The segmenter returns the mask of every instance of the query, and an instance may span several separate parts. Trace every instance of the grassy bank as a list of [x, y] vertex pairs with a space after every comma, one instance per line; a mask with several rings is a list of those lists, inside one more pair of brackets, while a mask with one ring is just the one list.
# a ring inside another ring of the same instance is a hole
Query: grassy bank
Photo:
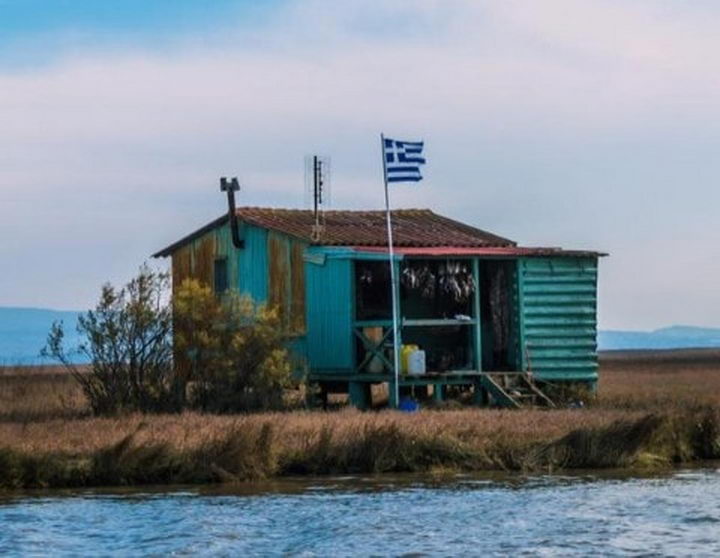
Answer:
[[702, 459], [720, 459], [720, 361], [717, 353], [698, 353], [694, 359], [673, 362], [669, 354], [657, 361], [636, 355], [603, 358], [598, 398], [584, 409], [503, 411], [472, 409], [433, 411], [405, 414], [387, 411], [362, 413], [350, 409], [332, 413], [306, 412], [262, 414], [243, 416], [217, 416], [194, 414], [154, 416], [133, 415], [112, 419], [90, 418], [79, 391], [68, 378], [51, 370], [4, 371], [0, 376], [0, 487], [128, 485], [132, 484], [221, 482], [302, 474], [504, 470], [549, 471], [565, 468], [655, 467]]

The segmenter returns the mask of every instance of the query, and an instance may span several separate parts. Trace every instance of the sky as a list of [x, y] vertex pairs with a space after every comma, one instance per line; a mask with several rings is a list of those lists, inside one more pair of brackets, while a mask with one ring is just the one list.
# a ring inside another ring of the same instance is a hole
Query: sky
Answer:
[[331, 157], [333, 209], [384, 207], [379, 135], [426, 141], [425, 179], [416, 186], [397, 185], [391, 192], [394, 207], [427, 207], [525, 244], [608, 251], [600, 266], [600, 327], [616, 329], [650, 329], [673, 324], [720, 326], [720, 221], [720, 33], [720, 5], [711, 1], [655, 0], [404, 0], [204, 1], [179, 0], [0, 0], [0, 305], [82, 309], [95, 304], [102, 282], [123, 283], [156, 251], [227, 210], [217, 182], [220, 176], [240, 176], [242, 205], [304, 207], [304, 156], [315, 153]]

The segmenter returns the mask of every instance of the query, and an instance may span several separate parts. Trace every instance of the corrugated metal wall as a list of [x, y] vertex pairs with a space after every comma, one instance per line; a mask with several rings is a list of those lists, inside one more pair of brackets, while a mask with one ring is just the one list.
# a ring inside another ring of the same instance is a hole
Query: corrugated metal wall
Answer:
[[525, 370], [529, 367], [540, 380], [596, 381], [598, 368], [596, 345], [597, 323], [597, 258], [528, 258], [519, 260], [519, 280], [521, 340]]
[[307, 341], [308, 358], [314, 372], [333, 371], [342, 371], [351, 372], [353, 367], [352, 326], [353, 321], [352, 308], [351, 259], [316, 258], [306, 257], [305, 267], [306, 273], [306, 313], [308, 322]]

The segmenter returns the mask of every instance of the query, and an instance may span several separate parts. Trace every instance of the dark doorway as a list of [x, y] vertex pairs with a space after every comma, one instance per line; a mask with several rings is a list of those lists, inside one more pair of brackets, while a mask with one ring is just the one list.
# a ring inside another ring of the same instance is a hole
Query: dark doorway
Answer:
[[486, 260], [480, 262], [480, 292], [482, 347], [482, 359], [483, 371], [502, 371], [519, 370], [519, 357], [517, 309], [517, 279], [516, 262], [501, 260]]

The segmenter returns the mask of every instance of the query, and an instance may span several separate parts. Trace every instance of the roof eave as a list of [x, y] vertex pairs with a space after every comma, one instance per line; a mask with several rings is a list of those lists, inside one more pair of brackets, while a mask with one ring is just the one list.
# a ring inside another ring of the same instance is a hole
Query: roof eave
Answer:
[[173, 252], [213, 229], [224, 224], [228, 219], [228, 215], [225, 214], [182, 238], [153, 254], [152, 255], [153, 258], [158, 258], [171, 256]]

